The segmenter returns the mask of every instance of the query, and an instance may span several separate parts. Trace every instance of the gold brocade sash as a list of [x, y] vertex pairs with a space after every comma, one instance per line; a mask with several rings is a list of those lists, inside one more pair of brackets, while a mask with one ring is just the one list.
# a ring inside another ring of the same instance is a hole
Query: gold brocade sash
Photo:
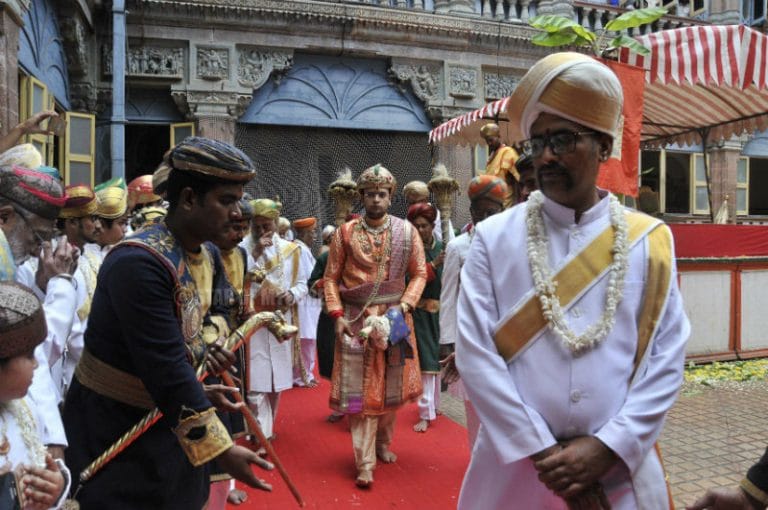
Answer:
[[[649, 272], [644, 301], [639, 334], [650, 333], [645, 343], [647, 347], [659, 317], [653, 317], [649, 324], [644, 323], [651, 312], [660, 312], [665, 300], [671, 264], [671, 237], [667, 228], [658, 229], [663, 223], [656, 219], [638, 212], [627, 213], [629, 248], [648, 234], [650, 244], [649, 271], [664, 273], [662, 267], [667, 267], [666, 274], [653, 275]], [[564, 309], [600, 277], [612, 262], [613, 227], [609, 226], [557, 273], [554, 279], [557, 283], [556, 292], [561, 304]], [[547, 326], [538, 297], [534, 294], [519, 308], [517, 312], [498, 327], [494, 335], [494, 342], [500, 355], [509, 363], [541, 330]], [[642, 358], [645, 348], [638, 349], [638, 361]], [[664, 288], [660, 304], [654, 302]], [[661, 263], [656, 260], [666, 258], [669, 262]], [[661, 287], [665, 278], [667, 282], [666, 286]]]
[[156, 405], [140, 378], [112, 366], [95, 357], [86, 347], [76, 367], [75, 375], [81, 384], [101, 395], [131, 406], [146, 409], [154, 409]]

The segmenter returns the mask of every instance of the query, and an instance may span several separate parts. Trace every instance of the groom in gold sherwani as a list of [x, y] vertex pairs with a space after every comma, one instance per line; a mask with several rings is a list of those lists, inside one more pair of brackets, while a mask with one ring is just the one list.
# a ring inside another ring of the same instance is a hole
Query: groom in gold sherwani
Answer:
[[[325, 297], [329, 315], [335, 320], [336, 343], [330, 402], [332, 408], [349, 416], [357, 473], [356, 484], [360, 487], [369, 487], [373, 482], [373, 472], [377, 457], [386, 463], [395, 462], [396, 456], [389, 448], [394, 431], [395, 413], [403, 404], [417, 399], [422, 392], [421, 377], [411, 314], [423, 291], [427, 275], [423, 245], [416, 230], [406, 221], [389, 215], [388, 211], [397, 182], [387, 169], [378, 164], [365, 170], [358, 179], [358, 189], [365, 211], [365, 216], [348, 222], [337, 229], [332, 241], [325, 276]], [[396, 344], [389, 342], [384, 350], [358, 335], [368, 316], [396, 315], [399, 310], [411, 332], [409, 336]], [[406, 272], [410, 278], [406, 286]]]

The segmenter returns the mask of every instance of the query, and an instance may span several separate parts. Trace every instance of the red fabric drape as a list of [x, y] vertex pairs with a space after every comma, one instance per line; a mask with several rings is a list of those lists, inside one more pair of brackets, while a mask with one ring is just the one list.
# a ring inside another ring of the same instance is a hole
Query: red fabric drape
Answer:
[[[624, 120], [620, 151], [620, 159], [612, 157], [601, 166], [597, 181], [597, 185], [612, 192], [636, 197], [638, 193], [638, 160], [643, 112], [643, 98], [645, 83], [645, 73], [643, 69], [609, 60], [600, 60], [615, 72], [622, 85], [624, 97], [623, 115]], [[618, 138], [614, 143], [619, 143]]]
[[676, 258], [712, 258], [754, 256], [768, 256], [768, 226], [748, 225], [681, 224], [669, 224], [674, 236]]

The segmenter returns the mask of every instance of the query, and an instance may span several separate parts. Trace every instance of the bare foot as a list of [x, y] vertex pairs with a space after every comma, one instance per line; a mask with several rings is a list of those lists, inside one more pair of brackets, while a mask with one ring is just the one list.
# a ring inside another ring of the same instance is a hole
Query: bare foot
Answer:
[[429, 425], [429, 424], [428, 420], [421, 419], [418, 423], [413, 426], [413, 430], [416, 432], [424, 433], [427, 429]]
[[331, 413], [326, 419], [327, 422], [331, 423], [335, 423], [343, 419], [344, 415], [342, 414], [335, 413]]
[[373, 476], [371, 471], [365, 470], [360, 470], [355, 481], [356, 485], [361, 488], [370, 488], [373, 483]]
[[307, 387], [310, 388], [318, 387], [319, 383], [318, 381], [313, 379], [313, 380], [308, 382]]
[[397, 459], [397, 455], [393, 452], [387, 448], [381, 448], [377, 450], [377, 455], [380, 460], [385, 463], [394, 463]]
[[255, 451], [256, 454], [261, 457], [266, 457], [267, 455], [267, 451], [265, 447], [261, 446], [256, 450]]
[[227, 498], [227, 502], [235, 505], [239, 505], [247, 500], [247, 493], [239, 489], [234, 489], [229, 492]]

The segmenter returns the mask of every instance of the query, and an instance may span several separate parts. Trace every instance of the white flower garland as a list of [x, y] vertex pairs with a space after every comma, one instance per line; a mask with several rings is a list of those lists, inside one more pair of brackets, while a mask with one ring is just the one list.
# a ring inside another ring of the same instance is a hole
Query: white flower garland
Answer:
[[612, 249], [613, 259], [609, 269], [609, 278], [604, 311], [601, 318], [581, 335], [576, 335], [568, 325], [556, 291], [557, 282], [553, 280], [552, 269], [549, 265], [549, 255], [547, 235], [542, 213], [544, 197], [540, 191], [532, 192], [528, 200], [526, 221], [528, 237], [527, 244], [527, 251], [536, 293], [541, 305], [544, 317], [549, 327], [572, 353], [579, 354], [594, 347], [604, 340], [614, 325], [616, 311], [623, 295], [624, 280], [628, 264], [629, 241], [628, 236], [628, 225], [621, 205], [616, 197], [611, 194], [609, 206], [610, 221], [614, 231], [614, 239]]

